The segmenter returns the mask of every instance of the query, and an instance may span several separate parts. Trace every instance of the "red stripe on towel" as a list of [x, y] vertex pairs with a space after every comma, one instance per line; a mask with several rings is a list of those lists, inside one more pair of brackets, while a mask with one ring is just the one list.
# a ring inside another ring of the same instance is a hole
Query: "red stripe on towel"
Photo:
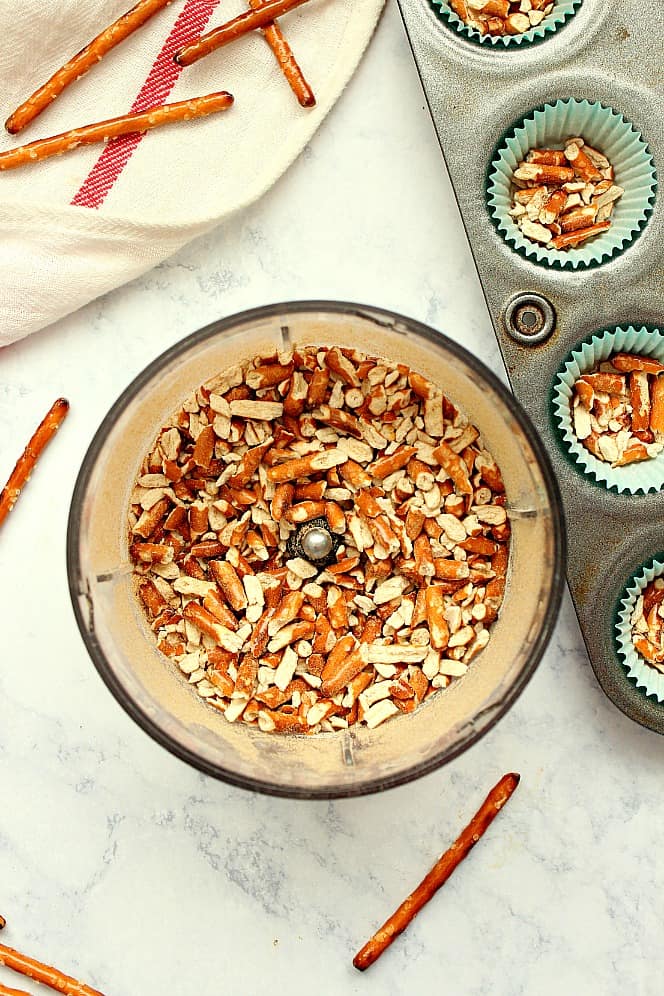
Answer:
[[[131, 108], [131, 112], [140, 112], [165, 102], [172, 90], [182, 70], [174, 61], [173, 57], [177, 51], [203, 31], [220, 0], [187, 0], [149, 74]], [[71, 202], [75, 206], [99, 208], [118, 179], [145, 134], [139, 133], [114, 139], [107, 145]]]

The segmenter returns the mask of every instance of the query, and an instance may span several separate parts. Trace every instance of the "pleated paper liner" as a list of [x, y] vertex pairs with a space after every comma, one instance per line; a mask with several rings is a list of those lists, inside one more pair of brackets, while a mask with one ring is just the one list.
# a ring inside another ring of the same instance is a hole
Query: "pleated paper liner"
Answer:
[[452, 10], [448, 0], [430, 0], [433, 6], [442, 21], [450, 28], [471, 42], [498, 50], [540, 42], [551, 36], [573, 16], [584, 0], [554, 0], [554, 9], [539, 24], [520, 34], [512, 35], [499, 35], [481, 34], [478, 30], [467, 24]]
[[[597, 266], [624, 252], [643, 230], [652, 211], [657, 185], [657, 178], [650, 150], [640, 135], [622, 115], [598, 102], [570, 98], [540, 107], [523, 119], [509, 131], [499, 145], [489, 166], [487, 186], [487, 203], [492, 220], [507, 243], [524, 257], [543, 266], [572, 270]], [[576, 248], [565, 250], [550, 249], [526, 237], [509, 214], [512, 204], [512, 175], [531, 148], [562, 148], [566, 139], [578, 135], [608, 158], [615, 171], [615, 183], [624, 188], [624, 193], [615, 206], [609, 229]]]
[[660, 554], [654, 558], [632, 575], [625, 588], [623, 596], [617, 606], [615, 629], [616, 647], [619, 659], [627, 671], [627, 676], [648, 696], [654, 696], [660, 704], [664, 701], [664, 674], [646, 662], [633, 645], [631, 633], [632, 628], [631, 619], [638, 599], [650, 582], [656, 578], [664, 576], [664, 554]]
[[650, 357], [664, 363], [664, 334], [657, 329], [642, 327], [638, 329], [629, 326], [596, 333], [575, 347], [564, 362], [554, 381], [552, 396], [552, 413], [562, 441], [569, 455], [579, 470], [610, 490], [620, 493], [641, 494], [661, 491], [664, 487], [664, 450], [652, 459], [615, 468], [591, 454], [583, 445], [574, 432], [572, 416], [573, 385], [580, 376], [591, 371], [618, 352], [630, 352]]

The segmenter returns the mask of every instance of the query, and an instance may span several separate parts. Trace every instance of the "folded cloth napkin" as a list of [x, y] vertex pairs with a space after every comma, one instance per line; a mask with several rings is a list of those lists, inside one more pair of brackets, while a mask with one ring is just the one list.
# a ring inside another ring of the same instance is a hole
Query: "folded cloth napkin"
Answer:
[[[248, 9], [248, 0], [174, 0], [67, 90], [18, 136], [0, 135], [0, 151], [85, 124], [160, 104], [227, 89], [235, 96], [235, 106], [221, 114], [114, 140], [107, 146], [90, 146], [44, 162], [0, 173], [0, 346], [24, 337], [151, 268], [186, 243], [261, 196], [298, 156], [342, 91], [356, 67], [376, 25], [384, 0], [314, 0], [282, 17], [280, 24], [318, 100], [315, 109], [300, 108], [261, 32], [254, 32], [183, 70], [175, 65], [172, 54], [188, 41]], [[129, 0], [23, 0], [19, 3], [0, 3], [0, 85], [2, 121], [79, 48], [132, 5]]]

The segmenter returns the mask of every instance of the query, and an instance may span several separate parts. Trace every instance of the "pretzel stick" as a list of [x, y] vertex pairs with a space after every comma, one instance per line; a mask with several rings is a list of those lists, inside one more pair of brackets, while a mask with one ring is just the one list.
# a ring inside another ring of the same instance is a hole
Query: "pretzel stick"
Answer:
[[[315, 97], [298, 64], [289, 45], [280, 28], [275, 22], [262, 29], [265, 38], [273, 52], [292, 90], [302, 107], [313, 107], [316, 102]], [[264, 4], [266, 0], [248, 0], [253, 10], [260, 10]]]
[[157, 106], [146, 111], [134, 113], [85, 126], [51, 137], [42, 139], [0, 154], [0, 171], [12, 169], [71, 151], [79, 146], [105, 142], [122, 135], [143, 132], [174, 122], [202, 117], [226, 109], [232, 105], [234, 99], [230, 93], [218, 92], [189, 100]]
[[37, 982], [42, 983], [67, 996], [104, 996], [100, 992], [66, 975], [59, 970], [41, 963], [6, 946], [0, 944], [0, 964], [5, 966]]
[[0, 996], [30, 996], [30, 994], [22, 990], [18, 990], [13, 988], [7, 987], [1, 984], [0, 985]]
[[53, 405], [29, 441], [23, 453], [16, 464], [4, 489], [0, 494], [0, 525], [12, 510], [23, 488], [29, 479], [37, 461], [42, 452], [64, 420], [69, 410], [69, 403], [64, 399], [59, 399]]
[[0, 930], [4, 929], [6, 926], [6, 920], [1, 914], [0, 916]]
[[174, 57], [176, 62], [182, 66], [188, 66], [221, 47], [256, 29], [266, 27], [278, 17], [308, 1], [309, 0], [271, 0], [258, 9], [244, 13], [205, 35], [201, 36], [182, 48]]
[[131, 35], [155, 14], [169, 4], [172, 0], [141, 0], [136, 5], [109, 26], [51, 76], [49, 80], [36, 90], [6, 121], [5, 128], [10, 134], [17, 134], [22, 130], [56, 99], [67, 87], [89, 71], [110, 51]]
[[508, 773], [491, 790], [480, 808], [452, 846], [445, 852], [420, 884], [358, 953], [353, 960], [353, 966], [362, 972], [372, 965], [439, 890], [485, 832], [502, 807], [510, 797], [519, 783], [520, 774]]

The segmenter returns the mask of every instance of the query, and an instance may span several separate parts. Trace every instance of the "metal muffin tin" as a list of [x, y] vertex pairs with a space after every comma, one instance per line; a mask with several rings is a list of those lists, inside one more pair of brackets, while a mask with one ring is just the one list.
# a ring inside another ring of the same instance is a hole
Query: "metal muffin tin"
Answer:
[[662, 115], [661, 51], [655, 40], [664, 37], [664, 3], [644, 4], [642, 0], [586, 0], [565, 25], [538, 44], [501, 49], [473, 44], [444, 23], [429, 0], [398, 0], [513, 390], [530, 415], [548, 450], [561, 488], [568, 535], [568, 581], [594, 672], [605, 694], [633, 721], [664, 734], [664, 707], [635, 687], [617, 656], [614, 637], [617, 604], [632, 573], [661, 549], [664, 494], [616, 495], [586, 477], [567, 457], [551, 415], [551, 389], [557, 372], [570, 350], [591, 333], [618, 325], [664, 326], [664, 213], [659, 195], [642, 234], [619, 256], [595, 268], [578, 272], [560, 271], [525, 260], [505, 242], [492, 223], [486, 201], [487, 172], [497, 146], [515, 123], [543, 104], [570, 97], [598, 101], [623, 114], [649, 145], [661, 183], [664, 176], [664, 119]]

